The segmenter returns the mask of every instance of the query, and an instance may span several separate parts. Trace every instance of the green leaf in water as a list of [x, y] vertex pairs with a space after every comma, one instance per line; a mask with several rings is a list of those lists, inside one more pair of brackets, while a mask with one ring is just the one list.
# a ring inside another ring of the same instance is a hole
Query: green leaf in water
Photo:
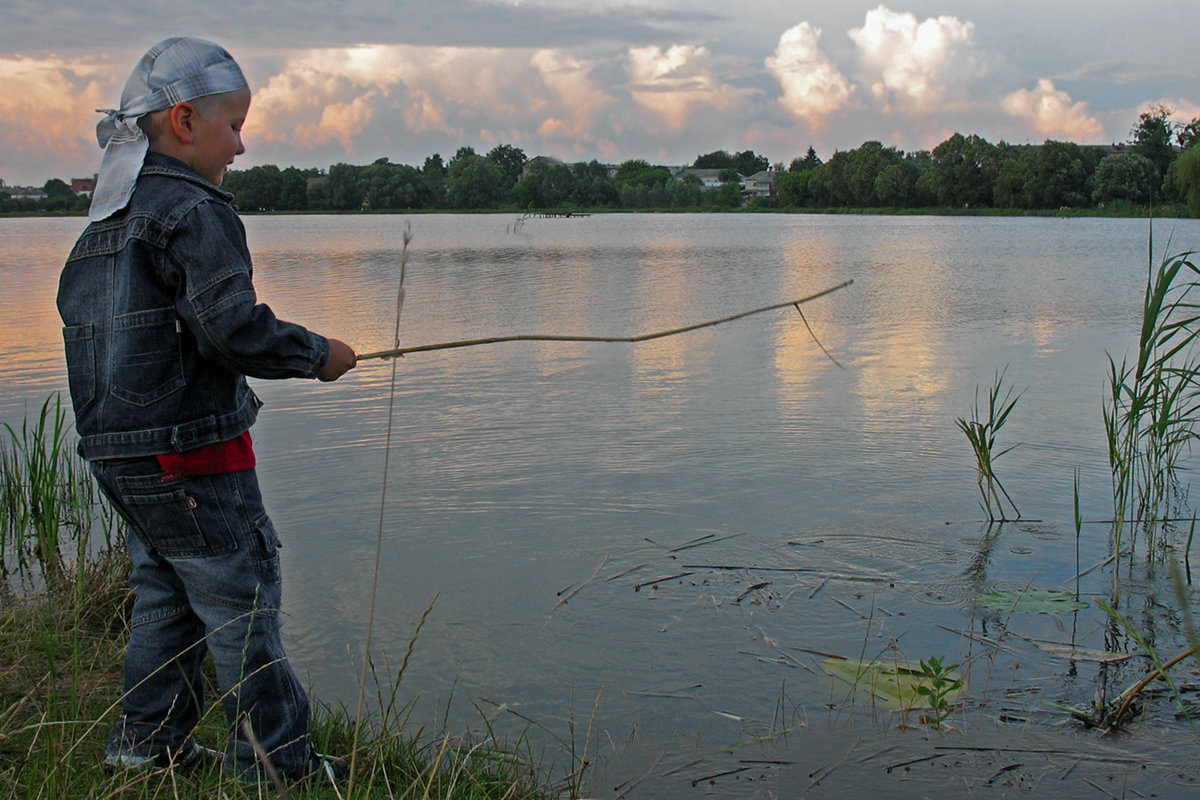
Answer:
[[850, 683], [855, 691], [863, 696], [872, 698], [893, 710], [905, 710], [931, 707], [929, 692], [942, 696], [947, 704], [953, 704], [965, 692], [965, 681], [959, 672], [947, 672], [942, 679], [948, 683], [957, 682], [957, 686], [949, 689], [934, 686], [934, 679], [923, 671], [920, 664], [900, 661], [879, 661], [867, 662], [854, 659], [829, 658], [822, 661], [823, 666], [835, 676]]
[[1075, 595], [1068, 592], [1039, 589], [1024, 589], [1022, 590], [998, 590], [980, 596], [977, 601], [979, 605], [1007, 611], [1027, 613], [1061, 613], [1074, 611], [1088, 607], [1088, 603], [1076, 599]]

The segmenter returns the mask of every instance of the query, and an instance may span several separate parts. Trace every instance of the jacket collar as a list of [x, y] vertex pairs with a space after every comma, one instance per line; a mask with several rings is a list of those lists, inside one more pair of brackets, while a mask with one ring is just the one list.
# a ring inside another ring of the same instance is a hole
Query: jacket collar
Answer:
[[227, 202], [232, 203], [234, 199], [234, 195], [210, 183], [184, 162], [171, 156], [151, 151], [146, 154], [145, 159], [141, 172], [142, 176], [153, 175], [169, 177], [184, 180], [202, 187]]

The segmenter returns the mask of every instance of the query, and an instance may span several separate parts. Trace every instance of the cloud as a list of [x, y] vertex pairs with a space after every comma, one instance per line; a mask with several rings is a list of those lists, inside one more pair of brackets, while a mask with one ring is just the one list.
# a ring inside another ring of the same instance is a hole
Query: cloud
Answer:
[[593, 123], [599, 113], [616, 100], [612, 95], [598, 87], [590, 75], [595, 63], [580, 60], [563, 51], [544, 49], [536, 52], [529, 61], [557, 102], [557, 106], [548, 101], [537, 104], [532, 110], [536, 112], [547, 111], [538, 128], [540, 134], [551, 139], [591, 140], [593, 136]]
[[940, 16], [919, 22], [914, 14], [891, 11], [882, 5], [866, 13], [863, 27], [852, 29], [848, 34], [859, 50], [860, 62], [870, 82], [873, 95], [888, 110], [923, 113], [935, 110], [964, 90], [966, 84], [986, 71], [982, 53], [974, 41], [974, 25], [951, 16]]
[[776, 78], [783, 90], [782, 105], [795, 117], [805, 120], [815, 129], [823, 127], [828, 118], [848, 103], [854, 89], [829, 58], [822, 53], [817, 45], [822, 32], [805, 21], [783, 32], [774, 55], [766, 59], [766, 67]]
[[1040, 79], [1035, 90], [1021, 89], [1010, 94], [1002, 100], [1002, 107], [1006, 113], [1028, 121], [1036, 132], [1047, 137], [1058, 137], [1073, 141], [1095, 141], [1103, 138], [1104, 127], [1099, 120], [1089, 114], [1088, 104], [1081, 102], [1074, 103], [1067, 92], [1056, 89], [1051, 79]]
[[665, 50], [657, 46], [632, 48], [628, 51], [631, 95], [638, 106], [655, 114], [669, 130], [676, 131], [683, 129], [695, 111], [703, 108], [713, 111], [728, 112], [737, 107], [749, 92], [720, 82], [713, 74], [708, 65], [710, 57], [707, 48], [691, 45], [674, 45]]
[[98, 168], [101, 153], [94, 136], [94, 125], [101, 118], [93, 109], [114, 105], [113, 86], [106, 81], [106, 69], [84, 62], [69, 62], [57, 59], [0, 58], [0, 81], [5, 87], [0, 96], [0, 120], [4, 121], [0, 137], [0, 152], [15, 157], [5, 166], [39, 170], [39, 174], [56, 174], [62, 166], [89, 175]]

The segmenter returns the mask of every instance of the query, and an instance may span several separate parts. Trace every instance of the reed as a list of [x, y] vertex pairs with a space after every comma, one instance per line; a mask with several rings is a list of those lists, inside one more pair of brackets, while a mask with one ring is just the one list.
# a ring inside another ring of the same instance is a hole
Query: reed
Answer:
[[981, 497], [980, 504], [989, 522], [1008, 521], [1005, 501], [1017, 520], [1021, 518], [1020, 512], [996, 475], [995, 466], [997, 460], [1017, 446], [1015, 445], [997, 450], [997, 436], [1007, 421], [1019, 398], [1013, 396], [1012, 387], [1004, 388], [1005, 370], [997, 372], [992, 386], [988, 391], [986, 404], [981, 412], [978, 386], [970, 419], [959, 417], [955, 421], [970, 443], [975, 459], [977, 471], [977, 482]]
[[1194, 347], [1200, 332], [1200, 306], [1194, 297], [1200, 283], [1191, 252], [1165, 257], [1148, 271], [1136, 359], [1132, 364], [1125, 358], [1119, 364], [1109, 355], [1108, 398], [1103, 412], [1113, 489], [1115, 552], [1121, 552], [1125, 530], [1129, 522], [1138, 520], [1149, 554], [1155, 551], [1162, 523], [1170, 519], [1171, 504], [1180, 486], [1181, 461], [1196, 436], [1197, 415], [1200, 409], [1200, 356]]
[[7, 438], [0, 438], [0, 579], [16, 578], [55, 589], [64, 585], [69, 564], [85, 565], [93, 546], [92, 535], [99, 531], [105, 550], [111, 547], [120, 530], [115, 514], [98, 499], [97, 490], [85, 462], [76, 454], [68, 420], [59, 393], [46, 398], [35, 417], [25, 417], [19, 430], [3, 422]]

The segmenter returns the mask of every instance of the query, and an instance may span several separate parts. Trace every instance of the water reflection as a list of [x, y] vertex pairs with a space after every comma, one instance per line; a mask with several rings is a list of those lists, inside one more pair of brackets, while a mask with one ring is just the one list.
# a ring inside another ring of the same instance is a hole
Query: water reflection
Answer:
[[[890, 717], [824, 705], [843, 701], [804, 648], [829, 652], [965, 653], [974, 645], [948, 630], [973, 630], [971, 599], [984, 584], [1060, 583], [1075, 574], [1071, 482], [1079, 466], [1084, 507], [1099, 518], [1109, 507], [1098, 396], [1108, 351], [1128, 347], [1144, 266], [1144, 228], [1135, 221], [634, 215], [532, 221], [514, 236], [505, 217], [416, 216], [401, 339], [413, 344], [517, 333], [633, 334], [709, 319], [811, 293], [853, 277], [854, 286], [803, 307], [808, 321], [845, 370], [823, 356], [792, 309], [644, 345], [519, 343], [413, 355], [398, 361], [392, 473], [385, 518], [378, 650], [396, 657], [431, 598], [440, 595], [403, 687], [430, 719], [448, 708], [452, 729], [479, 722], [470, 702], [484, 696], [552, 727], [602, 701], [598, 724], [613, 735], [600, 760], [607, 775], [624, 781], [651, 749], [691, 779], [719, 760], [781, 705], [801, 724], [779, 747], [779, 782], [821, 753], [841, 757], [860, 735], [889, 748]], [[255, 433], [268, 502], [283, 537], [292, 654], [325, 699], [349, 698], [369, 602], [392, 362], [373, 362], [335, 384], [254, 382], [267, 404]], [[404, 218], [384, 216], [247, 218], [261, 296], [281, 314], [370, 350], [390, 347]], [[20, 421], [23, 404], [65, 384], [52, 294], [62, 258], [81, 225], [78, 221], [0, 220], [7, 252], [0, 253], [0, 356], [7, 366], [0, 390], [0, 421]], [[1006, 456], [1004, 484], [1040, 526], [981, 532], [971, 456], [952, 422], [1004, 365], [1023, 399], [1006, 433], [1024, 445]], [[1097, 674], [1024, 653], [987, 662], [972, 679], [990, 702], [988, 670], [1053, 679], [1078, 695]], [[1103, 645], [1103, 623], [1086, 614], [1077, 639]], [[1084, 562], [1098, 563], [1107, 545], [1102, 536], [1084, 539]], [[1038, 619], [1029, 635], [1059, 636], [1054, 619]], [[646, 785], [687, 789], [661, 771]], [[710, 790], [733, 798], [741, 787], [717, 781]], [[1200, 225], [1186, 222], [1176, 240], [1200, 237]], [[996, 724], [989, 710], [978, 709], [969, 725]]]

